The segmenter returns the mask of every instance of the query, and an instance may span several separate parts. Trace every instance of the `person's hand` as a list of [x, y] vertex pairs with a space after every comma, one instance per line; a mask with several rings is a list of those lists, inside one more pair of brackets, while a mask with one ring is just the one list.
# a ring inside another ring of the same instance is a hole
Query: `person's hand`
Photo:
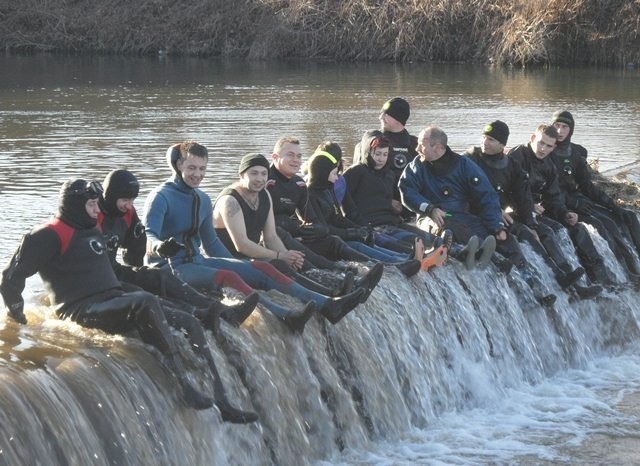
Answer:
[[23, 309], [24, 305], [23, 301], [18, 303], [15, 303], [7, 307], [7, 312], [9, 316], [15, 321], [20, 324], [27, 324], [26, 315], [25, 317]]
[[505, 225], [512, 225], [514, 221], [511, 215], [508, 213], [504, 211], [502, 213], [503, 220], [505, 223]]
[[570, 211], [566, 213], [565, 218], [566, 223], [571, 226], [575, 225], [578, 221], [578, 215], [574, 212]]
[[301, 251], [293, 250], [288, 250], [283, 252], [281, 251], [278, 252], [278, 259], [283, 261], [291, 267], [296, 270], [298, 270], [302, 268], [304, 261], [304, 255]]
[[439, 208], [435, 207], [431, 212], [430, 217], [438, 227], [438, 228], [442, 228], [444, 226], [445, 212]]
[[391, 206], [392, 210], [395, 214], [399, 214], [403, 211], [403, 207], [401, 202], [395, 199], [392, 199], [391, 202]]
[[501, 230], [497, 232], [494, 235], [498, 241], [505, 241], [507, 238], [507, 234], [506, 230]]
[[160, 256], [166, 258], [170, 258], [176, 255], [180, 250], [185, 248], [185, 246], [177, 241], [173, 236], [159, 244], [154, 247], [154, 252]]
[[538, 215], [542, 215], [545, 211], [545, 210], [541, 203], [538, 203], [534, 204], [534, 212]]
[[300, 228], [300, 235], [303, 240], [311, 241], [319, 239], [326, 237], [329, 233], [329, 229], [326, 225], [320, 224], [303, 224]]

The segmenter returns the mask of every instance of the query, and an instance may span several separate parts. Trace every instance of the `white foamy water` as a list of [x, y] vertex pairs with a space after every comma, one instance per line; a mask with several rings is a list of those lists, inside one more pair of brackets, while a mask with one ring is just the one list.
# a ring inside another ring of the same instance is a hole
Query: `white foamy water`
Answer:
[[[569, 370], [534, 385], [524, 384], [507, 390], [497, 399], [480, 407], [455, 413], [445, 413], [425, 429], [414, 429], [404, 438], [397, 441], [377, 443], [365, 452], [351, 450], [342, 459], [344, 464], [409, 465], [414, 464], [441, 465], [530, 464], [586, 464], [593, 461], [587, 448], [581, 455], [582, 446], [597, 434], [606, 434], [614, 445], [617, 438], [632, 438], [636, 446], [635, 452], [640, 455], [640, 441], [637, 437], [640, 427], [640, 418], [618, 406], [626, 396], [636, 393], [640, 385], [640, 358], [635, 347], [629, 354], [608, 358], [599, 358], [590, 362], [582, 369]], [[607, 461], [607, 451], [602, 451], [601, 464], [615, 464]], [[640, 461], [640, 456], [634, 462]]]

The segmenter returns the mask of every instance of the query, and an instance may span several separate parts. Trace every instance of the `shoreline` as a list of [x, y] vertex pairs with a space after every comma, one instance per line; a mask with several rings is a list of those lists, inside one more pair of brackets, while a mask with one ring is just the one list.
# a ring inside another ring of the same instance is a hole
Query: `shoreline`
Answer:
[[640, 41], [636, 20], [640, 13], [640, 4], [631, 2], [593, 4], [587, 1], [541, 3], [524, 0], [489, 2], [478, 0], [449, 2], [445, 8], [436, 0], [423, 0], [412, 4], [396, 1], [364, 3], [350, 0], [342, 2], [306, 2], [298, 0], [283, 3], [270, 0], [243, 0], [231, 6], [205, 0], [181, 1], [159, 0], [151, 4], [108, 0], [101, 2], [54, 0], [45, 4], [37, 0], [7, 3], [0, 18], [0, 46], [7, 51], [53, 51], [86, 54], [150, 54], [257, 59], [290, 58], [355, 62], [449, 62], [484, 63], [525, 68], [531, 66], [586, 65], [634, 68], [640, 64]]

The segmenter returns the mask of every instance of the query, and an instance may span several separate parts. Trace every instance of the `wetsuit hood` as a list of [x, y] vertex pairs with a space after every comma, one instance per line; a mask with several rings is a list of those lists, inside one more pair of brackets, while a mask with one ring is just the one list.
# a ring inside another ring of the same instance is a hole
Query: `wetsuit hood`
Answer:
[[125, 212], [120, 211], [117, 207], [117, 199], [133, 199], [137, 197], [139, 193], [139, 184], [137, 178], [130, 172], [126, 170], [114, 170], [107, 175], [103, 183], [104, 192], [99, 199], [99, 204], [103, 213], [113, 217], [120, 217], [125, 215]]
[[378, 130], [367, 130], [363, 135], [360, 142], [359, 147], [359, 152], [354, 154], [353, 164], [367, 164], [371, 144], [373, 140], [377, 137], [383, 137], [383, 133]]
[[552, 117], [552, 123], [560, 122], [568, 125], [570, 129], [568, 135], [563, 141], [558, 143], [556, 149], [557, 153], [561, 153], [565, 152], [569, 146], [571, 142], [571, 138], [574, 132], [575, 124], [574, 119], [572, 115], [569, 111], [564, 110], [555, 112]]
[[167, 163], [174, 173], [178, 174], [182, 173], [177, 169], [177, 162], [180, 158], [180, 143], [170, 146], [167, 150], [166, 155]]
[[87, 229], [95, 227], [97, 223], [97, 219], [92, 218], [87, 212], [86, 207], [86, 201], [93, 199], [97, 199], [103, 190], [97, 182], [89, 182], [83, 179], [75, 179], [77, 180], [67, 181], [62, 185], [59, 196], [59, 203], [57, 217], [67, 224], [77, 229]]
[[[365, 132], [360, 143], [360, 155], [358, 163], [367, 165], [372, 170], [378, 172], [382, 172], [389, 168], [391, 160], [391, 156], [389, 156], [385, 165], [381, 170], [375, 170], [375, 169], [375, 162], [371, 156], [371, 145], [376, 138], [386, 138], [382, 132], [378, 130], [370, 130]], [[389, 146], [389, 152], [392, 153], [392, 148]], [[354, 159], [354, 164], [357, 162]]]
[[339, 165], [338, 164], [335, 158], [330, 158], [322, 153], [319, 153], [314, 155], [310, 162], [308, 169], [308, 186], [310, 189], [323, 190], [329, 188], [332, 184], [328, 179], [330, 172]]

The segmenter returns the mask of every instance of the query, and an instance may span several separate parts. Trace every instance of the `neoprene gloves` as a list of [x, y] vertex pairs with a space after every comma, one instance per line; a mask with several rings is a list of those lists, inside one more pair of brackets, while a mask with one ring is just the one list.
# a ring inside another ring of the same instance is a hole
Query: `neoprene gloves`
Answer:
[[172, 237], [160, 243], [155, 245], [153, 249], [155, 253], [164, 258], [170, 258], [176, 255], [180, 250], [185, 248], [185, 246], [177, 241], [174, 237]]

